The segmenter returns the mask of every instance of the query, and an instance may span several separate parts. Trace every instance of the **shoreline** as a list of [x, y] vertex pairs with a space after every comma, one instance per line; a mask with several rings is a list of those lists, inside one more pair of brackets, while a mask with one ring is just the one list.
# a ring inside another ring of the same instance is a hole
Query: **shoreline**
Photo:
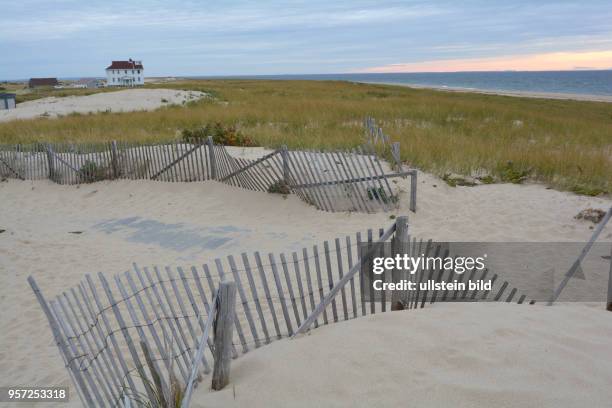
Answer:
[[516, 97], [535, 98], [555, 100], [568, 100], [594, 102], [612, 103], [612, 96], [587, 94], [556, 93], [550, 92], [513, 91], [495, 90], [489, 90], [470, 88], [440, 86], [430, 85], [408, 84], [389, 82], [370, 82], [354, 81], [357, 83], [396, 86], [418, 89], [430, 90], [460, 93], [471, 93], [488, 95], [509, 96]]

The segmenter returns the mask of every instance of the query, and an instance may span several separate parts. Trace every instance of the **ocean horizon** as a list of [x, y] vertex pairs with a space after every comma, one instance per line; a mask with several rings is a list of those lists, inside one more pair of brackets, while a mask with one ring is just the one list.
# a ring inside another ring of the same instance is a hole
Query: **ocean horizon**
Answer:
[[[328, 74], [288, 74], [266, 75], [156, 75], [148, 78], [163, 78], [170, 77], [190, 79], [233, 79], [256, 80], [306, 80], [329, 81], [348, 81], [352, 82], [438, 88], [458, 89], [467, 91], [533, 93], [569, 95], [601, 96], [612, 97], [612, 69], [606, 70], [541, 71], [434, 72], [406, 73], [350, 73]], [[81, 77], [59, 77], [60, 80], [77, 80], [83, 78], [105, 78], [93, 76], [83, 76]], [[27, 81], [27, 79], [14, 79], [5, 81]]]
[[456, 88], [468, 91], [521, 92], [608, 96], [612, 96], [612, 70], [542, 71], [501, 71], [479, 72], [417, 73], [366, 73], [282, 75], [240, 75], [218, 76], [180, 76], [181, 78], [202, 79], [250, 79], [273, 80], [336, 80], [366, 83], [376, 83], [453, 89]]

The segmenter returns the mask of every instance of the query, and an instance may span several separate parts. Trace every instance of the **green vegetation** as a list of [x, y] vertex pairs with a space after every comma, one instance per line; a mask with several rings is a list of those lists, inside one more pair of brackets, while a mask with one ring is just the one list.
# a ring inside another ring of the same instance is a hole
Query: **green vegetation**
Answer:
[[[392, 140], [401, 142], [401, 157], [410, 164], [441, 175], [452, 173], [472, 176], [475, 172], [484, 171], [494, 180], [521, 182], [527, 178], [542, 181], [556, 188], [591, 193], [612, 192], [612, 103], [554, 100], [415, 89], [393, 86], [327, 81], [192, 80], [146, 85], [152, 88], [166, 88], [205, 91], [214, 97], [176, 106], [166, 106], [154, 112], [113, 113], [67, 116], [57, 119], [43, 118], [32, 120], [0, 123], [0, 141], [4, 143], [26, 143], [34, 141], [106, 141], [114, 139], [147, 142], [174, 139], [185, 129], [194, 130], [217, 122], [224, 128], [232, 128], [258, 145], [276, 147], [286, 143], [290, 148], [343, 148], [355, 146], [363, 142], [363, 119], [367, 114], [375, 117]], [[83, 94], [109, 90], [47, 90], [52, 93]], [[36, 93], [30, 93], [27, 98], [41, 97]]]
[[79, 170], [80, 180], [85, 183], [91, 183], [103, 180], [107, 177], [107, 170], [101, 166], [92, 161], [87, 160]]
[[243, 146], [247, 147], [256, 145], [254, 141], [237, 130], [235, 126], [225, 126], [218, 122], [214, 124], [206, 124], [205, 126], [194, 129], [184, 129], [181, 133], [183, 141], [190, 143], [195, 142], [203, 142], [208, 136], [212, 136], [214, 143], [229, 146]]
[[271, 184], [268, 189], [268, 192], [278, 194], [287, 195], [291, 193], [291, 190], [289, 186], [284, 181], [280, 180], [275, 183]]

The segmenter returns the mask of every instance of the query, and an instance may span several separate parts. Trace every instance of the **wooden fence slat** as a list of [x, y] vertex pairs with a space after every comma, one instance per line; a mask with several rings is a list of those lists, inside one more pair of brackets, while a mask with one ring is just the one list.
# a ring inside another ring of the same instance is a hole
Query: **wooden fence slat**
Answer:
[[[327, 270], [329, 290], [331, 291], [334, 287], [334, 283], [331, 262], [329, 245], [328, 241], [324, 241], [324, 249], [325, 261]], [[339, 321], [338, 320], [337, 306], [336, 303], [335, 298], [331, 300], [332, 309], [332, 313], [334, 321], [335, 322]]]
[[[150, 275], [147, 267], [143, 268], [144, 272], [147, 277], [147, 282], [139, 267], [133, 263], [133, 268], [140, 283], [146, 298], [155, 318], [154, 322], [157, 322], [162, 332], [162, 337], [156, 341], [159, 350], [167, 351], [168, 346], [165, 342], [170, 342], [172, 347], [175, 343], [181, 345], [176, 338], [176, 331], [171, 321], [172, 319], [167, 318], [168, 314], [166, 309], [162, 302], [161, 297], [158, 292], [156, 284], [151, 284]], [[175, 357], [175, 361], [183, 378], [186, 378], [187, 369], [184, 365], [184, 360]], [[136, 287], [131, 275], [127, 274], [129, 284], [133, 291]], [[144, 319], [148, 321], [153, 321], [148, 314], [143, 312]], [[174, 348], [168, 351], [172, 354]], [[158, 335], [152, 333], [154, 338]], [[153, 297], [151, 294], [153, 291]]]
[[241, 255], [242, 259], [242, 263], [247, 279], [251, 293], [252, 298], [255, 305], [259, 320], [261, 328], [264, 334], [265, 338], [265, 343], [268, 344], [270, 343], [270, 338], [266, 323], [266, 319], [265, 318], [262, 310], [258, 292], [253, 278], [251, 269], [247, 254], [243, 252]]
[[[187, 381], [185, 392], [181, 402], [180, 408], [189, 408], [194, 385], [197, 378], [199, 360], [204, 358], [204, 351], [209, 339], [209, 333], [213, 325], [213, 321], [218, 310], [217, 305], [220, 305], [219, 292], [214, 295], [213, 302], [215, 315], [209, 315], [203, 329], [202, 335], [197, 346], [196, 355], [192, 363], [192, 370], [188, 382]], [[223, 352], [215, 347], [212, 349], [224, 358], [229, 361], [231, 352], [231, 334], [228, 333], [229, 343]], [[223, 321], [223, 317], [221, 317], [221, 324], [227, 324], [231, 332], [231, 322]], [[228, 366], [229, 367], [229, 362], [227, 362]], [[229, 368], [228, 369], [228, 376], [229, 374]]]
[[236, 286], [247, 320], [256, 348], [259, 348], [261, 345], [259, 336], [251, 312], [248, 300], [241, 281], [240, 274], [237, 269], [235, 261], [232, 255], [228, 256], [228, 260], [234, 279]]
[[[314, 292], [312, 281], [309, 258], [307, 249], [303, 247], [302, 252], [306, 281], [309, 300], [310, 306], [310, 313], [315, 309]], [[318, 327], [318, 318], [314, 323], [315, 327]], [[305, 319], [307, 316], [305, 314]]]
[[[197, 321], [200, 326], [202, 333], [204, 333], [206, 324], [201, 317], [205, 315], [210, 316], [209, 308], [208, 310], [207, 306], [208, 304], [206, 296], [204, 294], [202, 297], [205, 307], [204, 314], [199, 308], [189, 284], [188, 284], [186, 275], [181, 267], [177, 267], [178, 272], [189, 301], [197, 317]], [[208, 343], [212, 351], [213, 345], [212, 340], [208, 339]], [[194, 278], [197, 274], [197, 269], [194, 267], [192, 267], [192, 271], [194, 274]], [[208, 373], [206, 369], [204, 373]]]
[[[325, 297], [322, 277], [322, 273], [317, 245], [313, 245], [313, 256], [315, 265], [315, 269], [317, 278], [317, 283], [319, 294], [319, 302], [323, 302]], [[326, 326], [328, 323], [328, 317], [326, 309], [323, 309], [323, 322]]]
[[80, 371], [72, 369], [72, 365], [70, 359], [70, 355], [67, 349], [66, 342], [63, 336], [56, 318], [49, 305], [33, 277], [29, 276], [27, 279], [46, 317], [52, 332], [54, 340], [60, 352], [62, 358], [71, 378], [76, 386], [77, 392], [81, 400], [85, 404], [94, 404], [88, 390], [83, 381]]
[[[192, 268], [192, 274], [196, 283], [197, 288], [201, 298], [203, 300], [206, 311], [209, 315], [212, 313], [213, 305], [209, 306], [201, 280], [196, 268]], [[210, 292], [211, 299], [216, 291], [208, 266], [204, 263], [203, 268], [206, 279]], [[232, 343], [232, 352], [233, 358], [237, 358], [238, 354], [237, 350]]]
[[106, 279], [102, 273], [98, 273], [98, 277], [102, 284], [104, 290], [110, 303], [112, 310], [119, 325], [120, 330], [128, 347], [129, 352], [136, 367], [135, 367], [142, 381], [145, 385], [145, 390], [150, 400], [154, 400], [155, 396], [153, 390], [147, 384], [145, 379], [148, 378], [145, 372], [143, 363], [140, 358], [125, 322]]
[[[354, 318], [358, 317], [358, 310], [356, 296], [355, 281], [354, 277], [349, 281], [350, 285], [351, 302], [353, 313]], [[353, 267], [353, 259], [350, 236], [346, 236], [345, 240], [346, 240], [347, 261], [348, 265], [348, 271]]]
[[354, 148], [347, 156], [354, 169], [355, 178], [352, 180], [355, 185], [359, 198], [368, 212], [374, 211], [370, 207], [372, 204], [367, 192], [376, 190], [371, 172], [367, 172], [367, 166], [363, 166], [362, 161], [362, 157]]
[[[119, 275], [115, 275], [114, 278], [116, 285], [119, 289], [121, 296], [125, 301], [126, 308], [131, 319], [133, 323], [141, 342], [145, 343], [149, 350], [151, 350], [151, 346], [147, 337], [144, 332], [143, 327], [138, 316], [125, 287], [124, 286]], [[157, 361], [153, 360], [151, 363], [153, 364], [154, 368], [157, 372], [161, 372]], [[148, 326], [150, 330], [154, 330], [154, 326]], [[162, 377], [160, 380], [164, 383], [166, 382]], [[143, 377], [142, 380], [146, 380]]]
[[73, 370], [79, 371], [84, 379], [85, 380], [83, 384], [86, 388], [87, 392], [93, 395], [93, 399], [101, 406], [105, 406], [104, 401], [98, 390], [98, 386], [95, 381], [89, 369], [89, 366], [83, 368], [79, 361], [81, 357], [85, 357], [73, 343], [72, 341], [68, 340], [73, 334], [68, 323], [64, 319], [64, 317], [59, 305], [58, 300], [51, 300], [49, 303], [50, 307], [54, 314], [60, 328], [66, 341], [68, 354], [68, 359], [73, 366]]
[[[337, 159], [339, 164], [338, 167], [343, 170], [338, 172], [343, 173], [346, 179], [354, 179], [355, 177], [351, 168], [352, 163], [346, 158], [351, 156], [352, 153], [338, 152], [333, 153]], [[349, 183], [348, 185], [353, 192], [350, 195], [353, 202], [354, 200], [357, 204], [356, 209], [359, 210], [369, 212], [368, 206], [366, 202], [361, 194], [361, 187], [359, 183]], [[359, 205], [360, 201], [362, 205]]]
[[127, 366], [126, 359], [118, 343], [109, 321], [106, 315], [103, 311], [106, 310], [102, 305], [102, 303], [100, 299], [93, 280], [89, 274], [85, 274], [85, 279], [88, 285], [96, 306], [98, 310], [97, 314], [101, 319], [104, 325], [104, 327], [112, 346], [124, 376], [121, 378], [121, 382], [126, 381], [128, 388], [133, 390], [137, 389], [131, 374]]
[[500, 299], [503, 293], [508, 285], [508, 282], [506, 281], [504, 281], [497, 294], [495, 295], [494, 300], [497, 301]]
[[[140, 295], [140, 291], [137, 287], [131, 273], [127, 272], [125, 274], [129, 286], [135, 298], [140, 310], [157, 348], [160, 352], [164, 352], [164, 345], [154, 326], [155, 323], [152, 319]], [[164, 340], [168, 338], [163, 326], [163, 322], [159, 321], [159, 317], [157, 317], [158, 322], [162, 331], [162, 335]], [[163, 359], [167, 370], [171, 371], [171, 362], [167, 359]], [[152, 309], [156, 309], [153, 302], [149, 300]], [[133, 267], [138, 272], [138, 267], [134, 263]], [[152, 347], [148, 344], [147, 345], [151, 351]], [[148, 294], [147, 289], [142, 291]]]
[[[100, 326], [100, 322], [93, 309], [91, 302], [86, 293], [86, 289], [82, 281], [78, 286], [80, 296], [83, 301], [82, 304], [78, 297], [73, 293], [78, 306], [82, 311], [86, 325], [91, 329], [95, 327], [97, 335], [93, 333], [92, 337], [98, 350], [102, 350], [106, 348], [101, 354], [103, 360], [104, 360], [108, 370], [110, 379], [113, 381], [113, 385], [117, 391], [122, 389], [122, 386], [118, 380], [123, 376], [112, 353], [111, 348], [106, 346], [105, 335]], [[81, 307], [84, 303], [85, 308]]]
[[[199, 337], [198, 337], [192, 324], [185, 306], [183, 300], [182, 295], [179, 291], [176, 282], [176, 278], [170, 267], [166, 266], [165, 269], [167, 275], [180, 310], [182, 316], [184, 316], [185, 325], [192, 338], [194, 345], [198, 343]], [[209, 372], [210, 368], [205, 356], [203, 354], [201, 357], [205, 372]], [[192, 362], [194, 357], [192, 356]]]
[[289, 335], [293, 335], [293, 330], [291, 322], [288, 311], [284, 293], [281, 282], [278, 272], [274, 256], [271, 252], [269, 258], [270, 264], [280, 301], [283, 315], [287, 328]]
[[[244, 335], [240, 321], [236, 314], [234, 317], [234, 323], [243, 349], [243, 353], [247, 353], [249, 349], [248, 344]], [[215, 261], [215, 265], [221, 282], [226, 280], [224, 271], [223, 266], [221, 261], [218, 257]]]
[[[481, 300], [485, 300], [489, 297], [488, 296], [492, 289], [490, 290], [485, 290], [481, 298]], [[495, 273], [491, 279], [491, 288], [495, 287], [494, 286], [494, 284], [497, 279], [498, 275], [496, 274]]]
[[[157, 315], [159, 313], [157, 309], [161, 309], [161, 314], [156, 317], [161, 321], [165, 321], [168, 325], [168, 332], [175, 345], [180, 349], [185, 349], [188, 347], [182, 341], [185, 337], [180, 335], [179, 331], [180, 327], [174, 319], [166, 318], [174, 315], [167, 307], [168, 306], [167, 299], [163, 301], [157, 286], [161, 286], [153, 280], [152, 276], [148, 268], [144, 267], [142, 270], [145, 277], [136, 270], [137, 275], [141, 281], [141, 285], [151, 289], [156, 300], [157, 304], [152, 305], [154, 311]], [[188, 378], [189, 357], [186, 353], [182, 353], [182, 359], [176, 359], [179, 370], [184, 379]], [[146, 281], [142, 278], [146, 278]]]
[[[359, 277], [359, 293], [358, 293], [360, 301], [361, 307], [361, 315], [366, 316], [367, 314], [365, 290], [366, 289], [365, 284], [364, 274], [360, 272]], [[362, 239], [361, 232], [357, 232], [356, 235], [357, 250], [356, 251], [358, 262], [362, 264], [364, 262], [361, 255], [363, 242], [362, 243]], [[352, 265], [349, 267], [352, 268]]]
[[[338, 269], [339, 280], [343, 278], [343, 270], [341, 250], [340, 242], [339, 238], [335, 238], [336, 257]], [[344, 317], [345, 320], [348, 320], [349, 317], [348, 312], [347, 301], [346, 296], [345, 287], [342, 287], [340, 293], [341, 291], [341, 297], [343, 309]]]
[[272, 299], [268, 283], [259, 252], [255, 252], [254, 255], [257, 267], [264, 291], [269, 309], [271, 313], [276, 334], [277, 334], [277, 339], [281, 339], [281, 335], [280, 328], [276, 314], [275, 308]]
[[[63, 292], [62, 295], [57, 297], [57, 301], [60, 306], [69, 325], [74, 329], [78, 327], [79, 331], [84, 334], [78, 336], [80, 347], [85, 353], [92, 369], [105, 399], [109, 401], [115, 398], [113, 391], [114, 387], [102, 365], [102, 358], [96, 358], [98, 349], [93, 345], [93, 341], [89, 338], [80, 318], [68, 296], [67, 292]], [[74, 295], [74, 287], [70, 293]], [[90, 337], [94, 333], [90, 331]]]
[[287, 262], [284, 253], [281, 253], [280, 256], [281, 264], [283, 271], [287, 288], [292, 306], [293, 311], [296, 319], [296, 323], [299, 327], [301, 323], [300, 313], [299, 313], [295, 295], [293, 288], [292, 281], [288, 271]]
[[[310, 179], [310, 175], [306, 168], [307, 164], [303, 163], [300, 154], [296, 151], [290, 152], [292, 158], [290, 161], [296, 169], [296, 177], [299, 173], [301, 181], [297, 181], [301, 184], [311, 182], [315, 180]], [[319, 194], [318, 188], [316, 187], [306, 190], [309, 194], [312, 203], [319, 209], [327, 211], [327, 207], [322, 200], [322, 198]]]
[[308, 314], [306, 303], [306, 298], [307, 294], [305, 294], [303, 286], [303, 282], [300, 270], [298, 257], [296, 252], [294, 251], [292, 254], [293, 263], [293, 267], [295, 274], [298, 287], [303, 314], [303, 319], [307, 318]]

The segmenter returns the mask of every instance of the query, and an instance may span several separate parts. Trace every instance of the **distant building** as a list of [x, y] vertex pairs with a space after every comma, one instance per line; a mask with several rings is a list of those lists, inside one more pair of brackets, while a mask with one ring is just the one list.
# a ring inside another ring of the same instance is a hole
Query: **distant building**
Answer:
[[99, 79], [93, 78], [82, 78], [72, 83], [71, 87], [74, 88], [98, 88], [102, 86], [103, 86], [103, 81]]
[[16, 107], [16, 94], [10, 93], [0, 93], [0, 110], [4, 110], [13, 109]]
[[58, 85], [59, 83], [57, 79], [58, 78], [31, 78], [28, 83], [29, 88], [42, 87], [54, 87]]
[[141, 61], [135, 61], [130, 59], [127, 61], [112, 61], [112, 64], [106, 68], [106, 78], [107, 76], [106, 86], [121, 86], [126, 87], [144, 85], [144, 69]]

